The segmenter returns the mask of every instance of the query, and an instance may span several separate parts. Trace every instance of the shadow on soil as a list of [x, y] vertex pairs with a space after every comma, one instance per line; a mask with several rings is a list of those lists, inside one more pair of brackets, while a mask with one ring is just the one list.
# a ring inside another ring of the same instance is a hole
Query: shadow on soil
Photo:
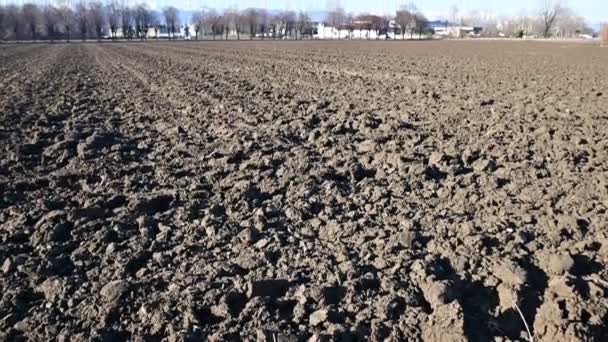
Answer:
[[[511, 339], [519, 339], [525, 330], [525, 326], [515, 307], [495, 315], [500, 304], [498, 292], [495, 288], [484, 286], [483, 281], [476, 281], [460, 278], [447, 259], [439, 259], [433, 267], [433, 273], [438, 279], [452, 281], [457, 292], [457, 300], [463, 309], [464, 317], [464, 333], [469, 341], [487, 341], [494, 340], [494, 337], [507, 337]], [[536, 313], [542, 302], [543, 295], [548, 283], [548, 277], [541, 269], [530, 263], [522, 262], [521, 266], [526, 269], [530, 277], [528, 286], [521, 291], [521, 301], [519, 305], [528, 324], [532, 330]]]

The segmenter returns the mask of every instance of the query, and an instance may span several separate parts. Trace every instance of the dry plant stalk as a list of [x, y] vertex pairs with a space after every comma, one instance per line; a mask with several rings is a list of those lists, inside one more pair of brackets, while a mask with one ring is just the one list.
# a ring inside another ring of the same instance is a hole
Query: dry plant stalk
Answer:
[[522, 312], [516, 302], [512, 303], [520, 316], [523, 322], [525, 327], [528, 334], [529, 342], [534, 342], [534, 338], [529, 327], [527, 322]]
[[601, 32], [600, 34], [601, 38], [602, 46], [608, 46], [608, 23], [603, 23], [601, 26]]

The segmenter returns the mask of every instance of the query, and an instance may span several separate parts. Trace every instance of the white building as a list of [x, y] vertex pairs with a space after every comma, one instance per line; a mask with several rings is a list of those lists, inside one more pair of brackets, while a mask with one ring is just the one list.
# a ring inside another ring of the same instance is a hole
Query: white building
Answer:
[[[146, 34], [147, 39], [167, 39], [171, 37], [165, 25], [161, 25], [157, 27], [149, 27]], [[195, 30], [195, 26], [191, 24], [187, 26], [183, 25], [176, 27], [175, 38], [178, 39], [194, 39], [196, 34]], [[116, 38], [122, 39], [126, 37], [122, 29], [123, 28], [118, 28], [116, 34]], [[111, 32], [107, 29], [104, 35], [104, 39], [112, 39]], [[132, 34], [132, 39], [137, 39], [134, 30]]]
[[460, 38], [469, 37], [475, 37], [480, 35], [482, 28], [478, 27], [468, 26], [442, 26], [444, 27], [439, 26], [439, 27], [434, 28], [435, 34], [441, 36]]
[[394, 30], [391, 30], [387, 33], [376, 34], [378, 33], [372, 29], [368, 30], [364, 29], [355, 29], [351, 31], [347, 29], [343, 28], [337, 28], [327, 25], [321, 22], [316, 24], [316, 33], [312, 34], [314, 39], [332, 39], [336, 40], [341, 39], [367, 39], [372, 40], [381, 39], [379, 40], [388, 39], [400, 39], [401, 37], [396, 37]]

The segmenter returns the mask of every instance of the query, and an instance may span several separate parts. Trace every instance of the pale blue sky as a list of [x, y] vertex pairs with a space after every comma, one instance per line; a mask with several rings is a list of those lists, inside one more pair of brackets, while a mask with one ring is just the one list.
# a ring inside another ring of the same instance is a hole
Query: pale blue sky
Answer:
[[[474, 10], [487, 11], [497, 14], [517, 14], [524, 10], [531, 12], [540, 5], [540, 0], [414, 0], [410, 1], [396, 0], [352, 0], [348, 1], [326, 0], [149, 0], [152, 7], [161, 8], [169, 4], [179, 7], [190, 9], [197, 9], [204, 6], [221, 9], [231, 7], [242, 9], [250, 7], [259, 7], [273, 9], [284, 9], [318, 11], [327, 9], [334, 3], [339, 2], [342, 7], [349, 11], [359, 12], [363, 11], [384, 12], [392, 12], [401, 5], [412, 2], [430, 17], [445, 15], [454, 4], [461, 10], [466, 11]], [[608, 0], [566, 0], [567, 5], [592, 22], [608, 19]]]

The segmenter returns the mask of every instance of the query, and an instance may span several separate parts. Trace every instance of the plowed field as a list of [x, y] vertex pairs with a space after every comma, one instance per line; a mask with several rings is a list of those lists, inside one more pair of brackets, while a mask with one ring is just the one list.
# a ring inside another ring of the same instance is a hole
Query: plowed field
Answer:
[[94, 44], [0, 45], [0, 340], [65, 341], [181, 341], [185, 340], [306, 341], [360, 340], [487, 341], [528, 340], [527, 323], [536, 341], [607, 341], [608, 333], [608, 50], [589, 45], [498, 42], [235, 42], [150, 43]]

